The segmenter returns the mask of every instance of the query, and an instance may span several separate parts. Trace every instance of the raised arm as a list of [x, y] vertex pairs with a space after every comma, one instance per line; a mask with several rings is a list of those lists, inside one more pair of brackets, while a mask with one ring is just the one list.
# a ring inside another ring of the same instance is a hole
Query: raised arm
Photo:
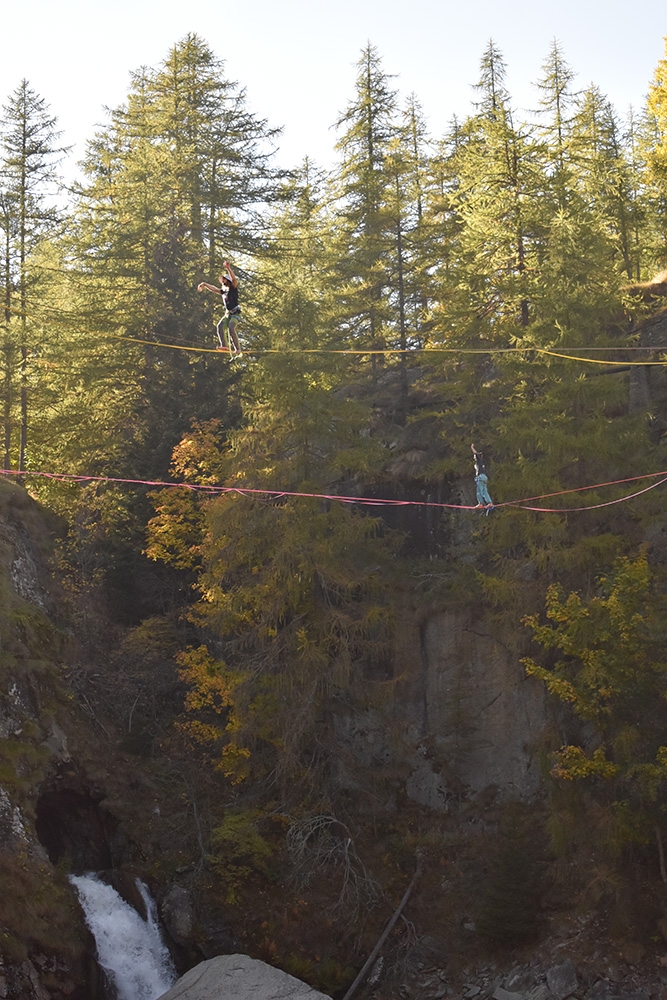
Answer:
[[221, 293], [221, 288], [219, 287], [203, 281], [198, 286], [197, 290], [200, 292], [207, 290], [219, 294]]
[[226, 261], [222, 264], [228, 274], [233, 287], [236, 288], [237, 286], [237, 279], [229, 263]]

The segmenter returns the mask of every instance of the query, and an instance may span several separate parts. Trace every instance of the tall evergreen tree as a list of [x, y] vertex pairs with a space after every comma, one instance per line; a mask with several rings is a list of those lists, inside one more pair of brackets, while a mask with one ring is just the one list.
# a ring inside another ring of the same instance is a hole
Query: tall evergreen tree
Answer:
[[667, 88], [667, 57], [659, 61], [650, 85], [646, 106], [638, 128], [640, 157], [645, 167], [644, 173], [646, 213], [645, 241], [648, 245], [646, 277], [650, 277], [656, 269], [663, 270], [667, 262], [667, 99], [665, 95]]
[[[77, 252], [89, 272], [90, 304], [84, 320], [98, 332], [123, 333], [148, 341], [180, 342], [193, 347], [213, 347], [211, 303], [196, 294], [196, 286], [203, 276], [212, 279], [221, 267], [223, 253], [233, 259], [244, 280], [243, 256], [261, 246], [260, 204], [276, 194], [275, 176], [269, 165], [273, 131], [247, 111], [243, 92], [223, 76], [223, 67], [203, 41], [192, 34], [176, 45], [159, 68], [135, 73], [127, 103], [113, 112], [108, 127], [96, 136], [84, 164], [87, 179], [79, 194]], [[193, 417], [206, 418], [226, 412], [230, 377], [229, 369], [221, 371], [220, 359], [189, 352], [156, 350], [147, 345], [135, 377], [142, 387], [142, 399], [137, 401], [132, 444], [127, 455], [149, 474], [165, 473], [172, 447]]]
[[12, 398], [18, 386], [20, 431], [17, 453], [18, 469], [25, 470], [28, 441], [29, 411], [29, 353], [34, 334], [37, 305], [32, 293], [39, 279], [30, 266], [30, 256], [41, 238], [56, 219], [55, 208], [47, 202], [54, 189], [56, 159], [64, 151], [57, 146], [59, 134], [56, 130], [56, 118], [52, 116], [45, 99], [40, 97], [24, 79], [10, 96], [0, 116], [0, 145], [2, 152], [0, 179], [2, 186], [2, 226], [4, 233], [4, 283], [5, 325], [3, 360], [6, 397], [3, 418], [6, 462], [11, 460], [11, 448], [13, 412]]
[[546, 170], [551, 179], [553, 192], [557, 206], [561, 210], [565, 209], [569, 187], [570, 147], [572, 126], [574, 115], [573, 105], [577, 95], [573, 88], [575, 73], [565, 60], [559, 42], [554, 39], [548, 56], [543, 65], [543, 77], [536, 83], [541, 94], [540, 101], [542, 115], [540, 131], [545, 140]]
[[427, 195], [431, 155], [431, 142], [423, 112], [415, 94], [409, 96], [403, 112], [400, 139], [406, 164], [406, 184], [411, 205], [412, 225], [408, 242], [410, 251], [411, 265], [405, 278], [405, 292], [407, 319], [411, 337], [422, 347], [427, 333], [428, 319], [432, 297], [432, 275], [435, 262], [442, 252], [433, 226], [427, 216]]
[[638, 249], [636, 241], [636, 228], [633, 224], [636, 207], [633, 197], [630, 166], [626, 159], [621, 129], [613, 108], [597, 87], [592, 86], [583, 93], [573, 120], [572, 135], [572, 156], [577, 186], [589, 212], [598, 215], [616, 259], [609, 262], [618, 271], [623, 270], [628, 280], [638, 277]]
[[385, 266], [386, 241], [384, 216], [389, 180], [385, 167], [385, 159], [397, 130], [397, 100], [388, 75], [384, 71], [377, 51], [369, 42], [359, 59], [354, 98], [335, 124], [342, 132], [337, 145], [343, 159], [338, 173], [339, 233], [336, 250], [340, 257], [339, 328], [349, 343], [377, 349], [383, 347], [382, 330], [392, 317], [387, 298], [390, 279]]
[[451, 187], [457, 222], [456, 264], [445, 277], [445, 287], [442, 292], [443, 310], [454, 319], [455, 337], [460, 344], [472, 344], [471, 338], [483, 337], [501, 345], [529, 323], [531, 290], [543, 250], [544, 226], [539, 210], [539, 199], [543, 189], [543, 178], [535, 166], [535, 147], [526, 131], [515, 128], [505, 84], [506, 70], [502, 56], [491, 41], [482, 59], [476, 112], [459, 130], [450, 168], [457, 180]]

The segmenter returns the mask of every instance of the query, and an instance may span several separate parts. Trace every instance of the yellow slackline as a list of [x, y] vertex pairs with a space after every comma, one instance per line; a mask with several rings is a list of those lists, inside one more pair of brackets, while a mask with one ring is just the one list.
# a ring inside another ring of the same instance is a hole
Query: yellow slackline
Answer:
[[[625, 360], [613, 361], [575, 356], [537, 347], [482, 348], [434, 347], [397, 349], [346, 349], [312, 348], [296, 349], [284, 348], [256, 348], [243, 346], [240, 355], [287, 354], [334, 354], [344, 356], [440, 354], [481, 354], [485, 355], [534, 353], [568, 360], [599, 365], [624, 366], [667, 366], [667, 360], [655, 361], [633, 361]], [[137, 338], [119, 334], [88, 332], [88, 335], [154, 347], [191, 352], [198, 354], [207, 353], [229, 355], [228, 351], [214, 348], [196, 347]], [[667, 347], [648, 348], [618, 347], [619, 348], [590, 348], [590, 350], [638, 350], [667, 351]]]
[[[492, 354], [525, 353], [532, 351], [536, 353], [574, 361], [596, 364], [619, 366], [667, 366], [667, 360], [657, 361], [611, 361], [573, 356], [537, 347], [479, 348], [453, 348], [437, 347], [394, 349], [337, 349], [321, 348], [299, 349], [261, 348], [243, 347], [241, 354], [328, 354], [351, 355], [405, 355], [447, 353], [462, 354]], [[193, 347], [135, 338], [119, 334], [101, 334], [105, 337], [149, 346], [200, 353], [226, 354], [229, 352], [216, 349]], [[613, 348], [590, 348], [597, 350], [628, 350], [635, 349], [656, 351], [661, 350], [667, 351], [667, 347], [653, 348], [611, 347]]]
[[[591, 358], [586, 358], [564, 354], [550, 350], [538, 348], [532, 348], [538, 353], [569, 360], [587, 363], [618, 366], [640, 366], [644, 367], [650, 365], [664, 366], [667, 365], [667, 360], [657, 361], [613, 361]], [[650, 350], [667, 350], [667, 348], [650, 348]], [[626, 348], [617, 348], [625, 350]]]
[[[296, 348], [250, 348], [243, 347], [240, 353], [245, 354], [312, 354], [371, 355], [411, 354], [420, 353], [457, 353], [488, 354], [525, 352], [534, 348], [504, 348], [488, 349], [442, 348], [438, 347], [394, 349], [362, 349]], [[227, 354], [227, 352], [217, 349], [193, 347], [135, 338], [119, 334], [96, 334], [114, 339], [152, 346], [203, 353]]]
[[[538, 354], [584, 363], [617, 366], [667, 366], [667, 359], [658, 361], [614, 361], [571, 355], [535, 346], [491, 348], [430, 347], [416, 348], [358, 349], [306, 348], [302, 349], [280, 348], [260, 348], [244, 347], [240, 354], [335, 354], [348, 356], [438, 354], [523, 354], [532, 351]], [[229, 352], [214, 348], [196, 347], [131, 337], [119, 334], [84, 331], [89, 336], [100, 337], [148, 346], [194, 353], [228, 354]], [[667, 346], [660, 347], [628, 346], [590, 347], [575, 347], [574, 350], [595, 351], [622, 351], [645, 350], [653, 352], [660, 351], [667, 351]], [[14, 315], [24, 315], [17, 310], [10, 309]]]

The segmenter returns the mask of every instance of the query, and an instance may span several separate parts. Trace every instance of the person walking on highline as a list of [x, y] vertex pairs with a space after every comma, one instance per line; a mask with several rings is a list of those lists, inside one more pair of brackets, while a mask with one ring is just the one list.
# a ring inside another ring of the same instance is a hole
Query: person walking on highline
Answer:
[[241, 311], [238, 300], [238, 281], [229, 263], [225, 261], [223, 265], [227, 273], [219, 277], [220, 288], [207, 282], [201, 282], [198, 286], [199, 293], [206, 290], [222, 296], [225, 308], [225, 315], [219, 320], [216, 329], [220, 345], [217, 349], [237, 354], [241, 353], [240, 345], [236, 329], [240, 316]]
[[488, 490], [488, 478], [486, 473], [486, 469], [482, 453], [477, 451], [474, 444], [470, 444], [474, 457], [475, 477], [477, 500], [477, 508], [486, 508], [487, 512], [493, 509], [493, 503]]

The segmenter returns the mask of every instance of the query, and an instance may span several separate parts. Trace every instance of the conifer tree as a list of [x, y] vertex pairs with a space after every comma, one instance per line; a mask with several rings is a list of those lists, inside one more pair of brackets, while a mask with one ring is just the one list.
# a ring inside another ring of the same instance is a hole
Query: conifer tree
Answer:
[[663, 191], [667, 191], [667, 57], [659, 61], [649, 88], [647, 103], [647, 110], [653, 134], [653, 144], [648, 156], [648, 164], [649, 170], [654, 180]]
[[[43, 405], [34, 437], [43, 463], [53, 468], [141, 479], [166, 477], [172, 450], [194, 418], [220, 418], [233, 425], [238, 413], [234, 387], [240, 369], [214, 353], [214, 301], [196, 293], [201, 279], [215, 280], [225, 255], [233, 261], [249, 301], [249, 254], [262, 248], [261, 202], [277, 193], [275, 174], [269, 164], [273, 131], [247, 111], [244, 93], [225, 78], [222, 65], [198, 36], [189, 36], [174, 47], [160, 66], [133, 74], [126, 103], [111, 112], [108, 121], [90, 143], [67, 237], [44, 253], [61, 254], [48, 283], [50, 300], [57, 310], [58, 345], [45, 343], [40, 361], [44, 371]], [[81, 501], [93, 508], [94, 531], [76, 534], [88, 515], [76, 519], [71, 496], [49, 485], [50, 502], [59, 504], [71, 521], [77, 562], [105, 567], [124, 564], [131, 579], [140, 579], [144, 509], [142, 493], [101, 488]], [[183, 345], [191, 350], [172, 350], [158, 344]]]
[[643, 195], [646, 206], [644, 236], [646, 247], [646, 272], [642, 276], [649, 279], [656, 270], [664, 270], [667, 259], [667, 161], [667, 100], [665, 96], [667, 85], [667, 57], [659, 61], [649, 88], [647, 102], [637, 130], [640, 161], [644, 167], [643, 173], [644, 185]]
[[390, 282], [389, 298], [394, 310], [392, 341], [402, 352], [399, 358], [400, 409], [399, 415], [402, 422], [406, 422], [408, 409], [408, 350], [423, 345], [424, 329], [430, 306], [431, 283], [430, 278], [431, 262], [440, 252], [425, 218], [425, 208], [428, 135], [422, 113], [415, 96], [411, 95], [398, 124], [396, 135], [391, 144], [385, 162], [388, 184], [386, 199], [386, 235]]
[[455, 308], [458, 313], [456, 326], [466, 340], [473, 334], [490, 337], [500, 343], [520, 327], [527, 327], [530, 317], [529, 275], [534, 274], [541, 251], [542, 222], [536, 212], [536, 202], [541, 190], [541, 178], [534, 165], [534, 148], [528, 135], [515, 127], [505, 86], [506, 70], [503, 58], [491, 41], [482, 59], [478, 92], [477, 113], [466, 121], [459, 133], [452, 167], [456, 175], [455, 196], [456, 213], [459, 221]]
[[[351, 399], [347, 389], [354, 374], [349, 361], [335, 354], [308, 354], [322, 345], [335, 344], [331, 302], [336, 293], [336, 270], [324, 249], [331, 224], [317, 173], [307, 161], [284, 189], [285, 208], [276, 212], [265, 233], [269, 254], [258, 268], [253, 343], [270, 349], [245, 374], [242, 418], [237, 428], [196, 424], [174, 453], [175, 473], [192, 481], [223, 481], [250, 495], [202, 502], [188, 493], [176, 499], [165, 491], [155, 496], [156, 515], [149, 527], [149, 555], [175, 563], [196, 552], [201, 597], [192, 619], [205, 628], [206, 648], [196, 646], [183, 655], [183, 676], [191, 687], [191, 732], [219, 745], [219, 766], [230, 778], [277, 782], [281, 803], [304, 804], [316, 787], [321, 793], [333, 773], [335, 701], [363, 698], [363, 675], [387, 654], [393, 620], [389, 588], [394, 540], [377, 521], [357, 509], [306, 496], [354, 490], [361, 477], [371, 474], [380, 459], [377, 443], [362, 434], [371, 419], [366, 404]], [[254, 492], [279, 488], [301, 496], [255, 497]]]
[[356, 346], [367, 346], [377, 349], [383, 346], [382, 329], [393, 317], [386, 298], [390, 281], [385, 265], [386, 237], [385, 208], [389, 181], [385, 167], [385, 158], [396, 133], [397, 104], [395, 92], [391, 89], [390, 78], [384, 71], [376, 48], [368, 44], [358, 61], [355, 96], [336, 123], [337, 128], [343, 130], [336, 146], [343, 156], [338, 176], [339, 213], [338, 218], [339, 237], [335, 250], [340, 257], [339, 328], [345, 337]]
[[572, 128], [572, 154], [576, 187], [579, 191], [583, 207], [600, 219], [602, 229], [606, 233], [613, 256], [610, 264], [617, 272], [624, 271], [628, 281], [636, 277], [639, 264], [636, 225], [637, 206], [633, 193], [631, 165], [626, 156], [621, 128], [613, 108], [597, 87], [591, 86], [580, 97]]
[[458, 287], [458, 269], [462, 223], [459, 212], [459, 199], [458, 154], [464, 141], [463, 130], [458, 120], [454, 118], [448, 131], [437, 144], [434, 153], [428, 160], [426, 177], [424, 210], [422, 230], [426, 238], [424, 257], [424, 268], [430, 276], [430, 298], [427, 322], [433, 338], [445, 341], [457, 321], [458, 303], [462, 296]]
[[632, 268], [628, 210], [622, 206], [628, 181], [617, 122], [609, 102], [594, 88], [582, 95], [573, 90], [574, 73], [563, 57], [559, 44], [555, 40], [544, 66], [544, 75], [537, 85], [541, 93], [542, 117], [535, 130], [540, 144], [536, 148], [544, 178], [540, 210], [544, 229], [544, 251], [542, 255], [537, 309], [543, 318], [541, 342], [586, 343], [603, 327], [618, 304], [619, 273]]
[[[101, 333], [124, 334], [146, 341], [175, 342], [194, 347], [214, 347], [212, 301], [196, 294], [201, 279], [213, 280], [221, 269], [223, 254], [233, 260], [242, 282], [246, 276], [243, 255], [260, 247], [259, 205], [276, 192], [275, 178], [269, 164], [273, 131], [247, 111], [243, 92], [223, 76], [223, 67], [200, 38], [190, 34], [172, 49], [160, 67], [135, 73], [126, 104], [111, 113], [109, 125], [95, 137], [85, 162], [86, 180], [79, 194], [76, 252], [87, 269], [89, 307], [82, 317], [88, 327]], [[137, 400], [132, 444], [127, 456], [149, 474], [165, 474], [171, 450], [193, 417], [206, 418], [226, 412], [233, 373], [210, 355], [153, 349], [147, 344], [135, 376], [142, 386], [142, 400]]]
[[422, 344], [432, 293], [429, 276], [439, 252], [432, 227], [427, 224], [426, 214], [426, 202], [431, 142], [423, 112], [416, 95], [412, 94], [408, 99], [403, 113], [401, 137], [407, 168], [407, 182], [413, 220], [409, 243], [411, 251], [412, 266], [407, 278], [406, 298], [409, 324], [412, 336]]
[[2, 275], [3, 297], [2, 356], [3, 411], [2, 415], [3, 429], [3, 468], [7, 469], [11, 468], [12, 454], [13, 400], [15, 367], [14, 356], [16, 345], [10, 330], [12, 315], [12, 302], [13, 282], [12, 265], [13, 261], [12, 250], [17, 221], [13, 206], [13, 200], [8, 192], [2, 191], [0, 195], [0, 230], [2, 234]]
[[626, 190], [628, 201], [625, 207], [628, 218], [629, 236], [628, 240], [633, 279], [639, 281], [648, 273], [651, 277], [655, 269], [655, 257], [652, 246], [654, 241], [651, 234], [651, 230], [655, 217], [648, 203], [646, 176], [646, 167], [642, 151], [642, 131], [641, 122], [631, 106], [624, 124], [624, 147], [626, 166]]
[[541, 93], [540, 102], [542, 113], [540, 131], [545, 140], [544, 146], [546, 171], [551, 181], [553, 194], [557, 206], [561, 211], [565, 209], [570, 186], [569, 177], [571, 158], [571, 135], [574, 116], [573, 105], [577, 95], [573, 88], [575, 73], [565, 60], [558, 41], [554, 39], [548, 56], [543, 65], [543, 76], [536, 84]]
[[56, 158], [64, 151], [57, 146], [56, 118], [51, 115], [47, 103], [23, 80], [3, 105], [0, 127], [2, 206], [4, 303], [5, 307], [4, 366], [5, 407], [3, 413], [5, 462], [10, 462], [12, 447], [13, 397], [18, 388], [19, 415], [18, 469], [25, 469], [28, 443], [30, 374], [29, 355], [38, 308], [36, 297], [32, 294], [39, 277], [30, 267], [30, 256], [41, 238], [56, 219], [54, 206], [48, 204], [48, 197], [54, 193]]

